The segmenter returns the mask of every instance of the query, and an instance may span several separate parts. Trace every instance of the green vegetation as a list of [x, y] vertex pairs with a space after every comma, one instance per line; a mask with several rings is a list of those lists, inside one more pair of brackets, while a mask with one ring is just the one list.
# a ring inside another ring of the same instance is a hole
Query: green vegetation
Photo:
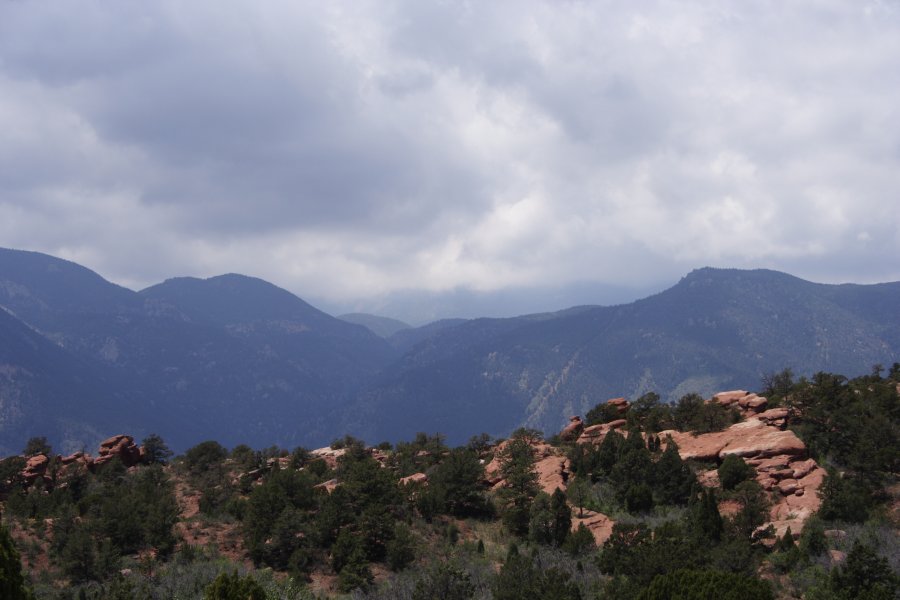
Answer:
[[[778, 537], [763, 529], [773, 498], [758, 484], [754, 468], [738, 456], [727, 456], [717, 465], [684, 462], [673, 440], [658, 433], [673, 426], [711, 430], [731, 423], [732, 412], [688, 394], [672, 407], [661, 404], [655, 394], [646, 394], [626, 413], [624, 432], [611, 431], [599, 445], [567, 443], [550, 450], [539, 431], [524, 428], [497, 446], [481, 435], [462, 447], [448, 448], [442, 435], [418, 433], [412, 441], [370, 449], [349, 435], [335, 441], [331, 455], [273, 447], [256, 450], [242, 444], [231, 450], [207, 440], [174, 457], [158, 434], [144, 438], [144, 463], [127, 468], [117, 459], [89, 469], [77, 462], [65, 465], [41, 437], [28, 442], [29, 453], [49, 453], [46, 474], [26, 481], [23, 455], [0, 460], [4, 528], [0, 528], [0, 597], [56, 599], [254, 598], [304, 600], [346, 593], [355, 598], [496, 598], [605, 599], [806, 597], [814, 600], [895, 598], [899, 591], [896, 511], [900, 366], [852, 380], [826, 374], [796, 381], [786, 372], [770, 380], [776, 402], [794, 412], [790, 422], [828, 473], [820, 490], [821, 507], [796, 540], [790, 529]], [[535, 461], [550, 452], [552, 460], [570, 460], [565, 482], [554, 490], [540, 486]], [[615, 521], [610, 537], [598, 546], [590, 529], [576, 519], [596, 517], [598, 511]], [[696, 472], [718, 467], [719, 488], [701, 487]], [[496, 470], [488, 477], [484, 466], [493, 460]], [[417, 474], [410, 484], [399, 479]], [[503, 480], [493, 488], [485, 480]]]

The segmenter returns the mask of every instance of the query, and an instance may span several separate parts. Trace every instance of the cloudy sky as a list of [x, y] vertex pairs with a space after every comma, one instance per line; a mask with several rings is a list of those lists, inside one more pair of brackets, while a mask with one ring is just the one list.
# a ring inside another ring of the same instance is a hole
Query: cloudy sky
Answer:
[[822, 282], [874, 282], [900, 279], [900, 3], [887, 1], [632, 2], [517, 1], [184, 2], [0, 0], [0, 246], [42, 251], [79, 262], [134, 290], [170, 277], [240, 272], [265, 278], [333, 312], [366, 309], [412, 320], [477, 311], [497, 315], [590, 302], [607, 303], [670, 285], [696, 266], [770, 267]]

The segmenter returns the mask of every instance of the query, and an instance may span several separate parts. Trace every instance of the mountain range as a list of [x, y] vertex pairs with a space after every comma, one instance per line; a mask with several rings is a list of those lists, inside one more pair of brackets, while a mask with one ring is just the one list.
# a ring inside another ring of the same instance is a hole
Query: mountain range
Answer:
[[449, 319], [418, 327], [369, 315], [329, 316], [287, 291], [257, 278], [231, 274], [206, 279], [174, 278], [137, 292], [116, 285], [80, 265], [39, 253], [0, 248], [0, 454], [17, 453], [31, 435], [45, 435], [62, 450], [94, 447], [100, 438], [124, 431], [138, 437], [156, 431], [177, 451], [211, 438], [231, 446], [237, 443], [320, 446], [347, 432], [373, 442], [411, 438], [417, 431], [440, 432], [456, 443], [481, 432], [503, 436], [522, 424], [555, 433], [572, 414], [583, 414], [597, 403], [613, 396], [635, 397], [652, 390], [671, 401], [690, 391], [707, 395], [726, 388], [759, 388], [762, 375], [788, 367], [801, 376], [824, 370], [852, 376], [900, 360], [900, 282], [869, 285], [825, 285], [769, 270], [698, 269], [660, 294], [618, 306], [580, 306], [556, 312], [501, 319]]

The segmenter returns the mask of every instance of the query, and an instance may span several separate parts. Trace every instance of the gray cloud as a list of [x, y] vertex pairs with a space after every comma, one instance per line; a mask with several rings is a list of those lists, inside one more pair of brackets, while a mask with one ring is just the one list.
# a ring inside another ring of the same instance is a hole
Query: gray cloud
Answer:
[[577, 2], [434, 3], [398, 0], [393, 2], [221, 4], [209, 2], [75, 5], [15, 2], [0, 5], [0, 245], [45, 251], [81, 262], [118, 282], [138, 288], [176, 274], [210, 275], [233, 270], [258, 275], [327, 305], [390, 309], [407, 290], [422, 298], [467, 298], [465, 306], [510, 306], [511, 289], [565, 305], [559, 290], [570, 290], [573, 304], [595, 289], [598, 302], [621, 300], [621, 288], [643, 290], [675, 280], [690, 268], [706, 265], [777, 268], [822, 281], [900, 280], [900, 206], [895, 197], [900, 181], [900, 10], [891, 3], [826, 1], [813, 4], [650, 1], [617, 6]]

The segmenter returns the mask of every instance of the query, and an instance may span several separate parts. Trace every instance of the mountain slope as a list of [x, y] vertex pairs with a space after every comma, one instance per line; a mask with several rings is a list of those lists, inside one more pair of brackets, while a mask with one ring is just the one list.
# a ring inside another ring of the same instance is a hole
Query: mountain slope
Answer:
[[444, 431], [455, 442], [473, 433], [473, 424], [492, 434], [505, 434], [516, 425], [529, 425], [553, 432], [559, 429], [570, 414], [582, 414], [597, 402], [618, 395], [636, 396], [654, 390], [671, 401], [688, 392], [710, 393], [732, 387], [758, 388], [762, 374], [791, 366], [798, 375], [824, 370], [856, 374], [868, 371], [874, 363], [890, 363], [900, 358], [900, 283], [871, 286], [835, 286], [810, 283], [778, 272], [705, 269], [694, 271], [669, 290], [626, 306], [586, 308], [533, 318], [474, 320], [438, 333], [416, 346], [360, 399], [346, 419], [347, 426], [372, 439], [408, 437], [413, 428]]
[[337, 317], [344, 321], [364, 326], [371, 330], [375, 334], [383, 338], [389, 338], [399, 331], [409, 329], [411, 326], [399, 320], [381, 316], [364, 313], [347, 313]]
[[[175, 448], [180, 449], [214, 436], [228, 444], [276, 442], [287, 446], [323, 444], [330, 440], [333, 413], [346, 404], [351, 395], [397, 354], [388, 343], [363, 327], [335, 319], [271, 284], [249, 277], [227, 275], [206, 280], [181, 278], [136, 293], [113, 285], [87, 269], [45, 255], [4, 250], [0, 267], [0, 302], [45, 337], [44, 355], [51, 340], [91, 369], [94, 394], [73, 389], [66, 398], [47, 393], [41, 396], [40, 412], [65, 413], [67, 402], [84, 406], [98, 393], [117, 402], [116, 410], [103, 415], [84, 409], [84, 422], [105, 422], [107, 434], [125, 430], [140, 436], [156, 430]], [[2, 337], [0, 344], [14, 354], [17, 350]], [[39, 412], [36, 404], [27, 411]]]
[[[103, 436], [102, 431], [113, 404], [105, 393], [101, 376], [87, 364], [50, 342], [4, 310], [0, 309], [0, 416], [0, 456], [20, 452], [28, 438], [36, 431], [55, 440], [58, 450], [67, 451], [78, 449], [84, 443], [97, 443]], [[84, 419], [85, 413], [91, 414], [93, 418]]]

